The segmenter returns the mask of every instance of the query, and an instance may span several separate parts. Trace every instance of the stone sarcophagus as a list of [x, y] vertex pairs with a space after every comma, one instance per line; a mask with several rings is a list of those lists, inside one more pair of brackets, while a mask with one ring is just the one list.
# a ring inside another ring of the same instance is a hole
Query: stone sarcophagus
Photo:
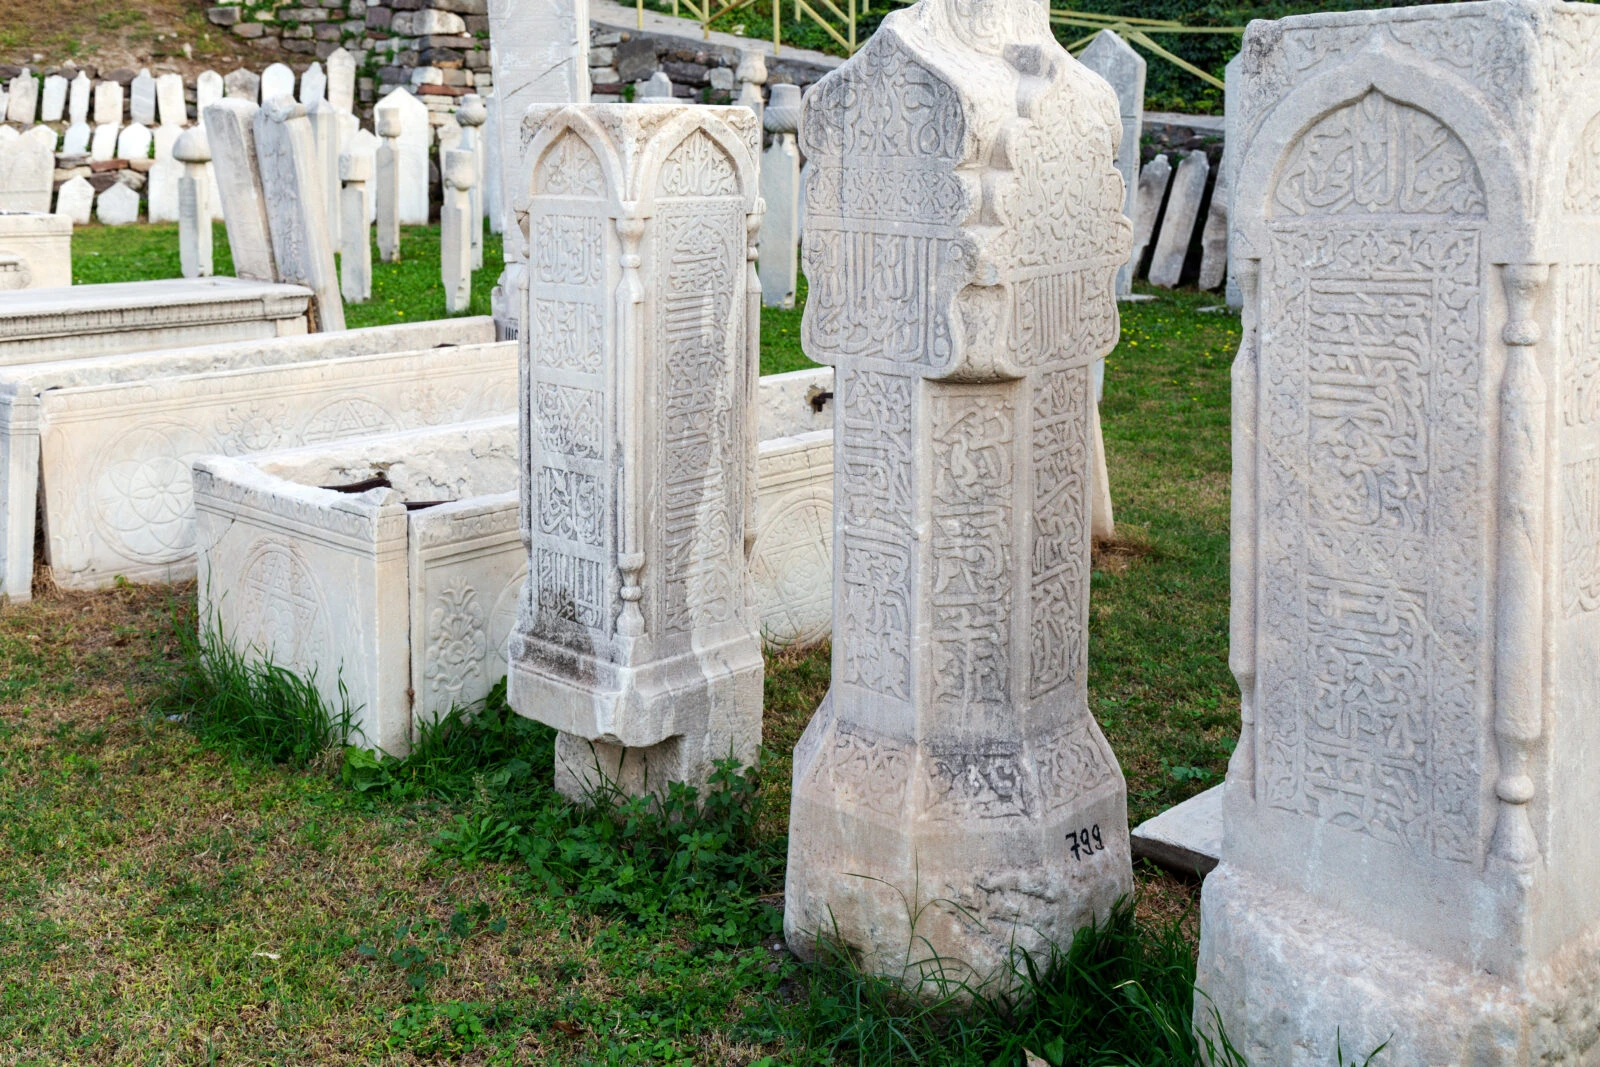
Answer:
[[1231, 664], [1242, 692], [1242, 730], [1225, 785], [1222, 863], [1205, 883], [1196, 1021], [1222, 1025], [1251, 1063], [1314, 1064], [1379, 1047], [1393, 1064], [1591, 1064], [1599, 1054], [1600, 842], [1589, 819], [1600, 795], [1591, 763], [1600, 741], [1600, 387], [1600, 8], [1541, 0], [1508, 0], [1254, 22], [1245, 39], [1231, 155], [1236, 161], [1231, 255], [1244, 287], [1245, 336], [1234, 369]]
[[809, 956], [819, 937], [842, 940], [867, 970], [906, 981], [1009, 979], [1016, 954], [1063, 944], [1132, 888], [1124, 783], [1116, 759], [1086, 707], [1087, 621], [1090, 563], [1091, 365], [1114, 347], [1119, 327], [1113, 284], [1132, 243], [1115, 158], [1121, 127], [1114, 93], [1055, 43], [1042, 8], [1028, 0], [927, 0], [889, 15], [867, 46], [807, 93], [800, 130], [808, 167], [804, 256], [810, 291], [802, 328], [807, 354], [836, 368], [833, 685], [795, 750], [785, 914], [789, 946]]
[[672, 104], [535, 106], [523, 125], [530, 180], [526, 221], [530, 250], [523, 321], [524, 526], [530, 552], [530, 578], [511, 652], [510, 701], [519, 712], [558, 727], [557, 784], [567, 795], [582, 795], [597, 771], [631, 792], [659, 789], [668, 781], [703, 782], [717, 759], [753, 760], [760, 735], [762, 661], [747, 555], [755, 502], [759, 290], [751, 245], [759, 220], [757, 182], [758, 125], [750, 109]]

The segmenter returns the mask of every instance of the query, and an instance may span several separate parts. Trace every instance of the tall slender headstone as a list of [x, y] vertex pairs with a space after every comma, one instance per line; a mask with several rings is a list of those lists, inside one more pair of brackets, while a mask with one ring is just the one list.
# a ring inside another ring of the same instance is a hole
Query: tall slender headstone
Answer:
[[398, 117], [400, 124], [394, 147], [398, 177], [398, 222], [403, 225], [425, 225], [429, 220], [429, 171], [430, 125], [428, 107], [404, 88], [396, 87], [377, 104], [374, 110], [375, 118], [381, 112], [392, 112]]
[[26, 126], [34, 123], [38, 108], [39, 82], [35, 75], [25, 67], [20, 74], [12, 78], [9, 84], [5, 119], [16, 124]]
[[[1242, 56], [1236, 55], [1225, 67], [1224, 122], [1224, 151], [1222, 159], [1223, 172], [1219, 177], [1219, 184], [1225, 180], [1227, 194], [1224, 203], [1231, 231], [1233, 203], [1234, 173], [1237, 169], [1237, 153], [1229, 155], [1226, 146], [1235, 126], [1235, 114], [1239, 106], [1238, 96], [1241, 84], [1238, 80], [1242, 64]], [[1231, 261], [1231, 234], [1228, 239], [1230, 254], [1226, 275], [1225, 302], [1229, 308], [1242, 308], [1243, 299], [1236, 272]]]
[[281, 94], [270, 99], [254, 114], [253, 123], [274, 259], [279, 281], [304, 285], [315, 293], [314, 312], [317, 331], [338, 332], [345, 328], [343, 310], [333, 252], [335, 235], [330, 232], [326, 211], [326, 175], [318, 155], [306, 108]]
[[[368, 164], [363, 168], [370, 175], [364, 182], [364, 219], [369, 226], [376, 221], [375, 187], [376, 183], [376, 153], [382, 141], [369, 129], [358, 129], [349, 139], [345, 152], [364, 157]], [[341, 223], [344, 218], [341, 205]]]
[[196, 113], [197, 123], [207, 107], [225, 97], [225, 82], [222, 76], [213, 70], [205, 70], [196, 77]]
[[1208, 157], [1202, 149], [1189, 152], [1180, 164], [1173, 179], [1149, 271], [1149, 279], [1152, 284], [1166, 288], [1173, 288], [1179, 284], [1194, 232], [1210, 169]]
[[259, 103], [261, 83], [261, 76], [250, 70], [241, 68], [233, 71], [224, 77], [225, 94], [228, 99], [239, 99], [254, 103]]
[[188, 125], [188, 117], [184, 83], [182, 75], [175, 73], [166, 73], [155, 79], [156, 112], [161, 126], [182, 127]]
[[147, 173], [146, 194], [148, 218], [151, 223], [180, 222], [180, 183], [186, 168], [173, 155], [175, 145], [183, 131], [179, 126], [163, 125], [153, 130], [154, 162]]
[[373, 177], [374, 161], [370, 154], [348, 150], [339, 157], [342, 182], [340, 279], [341, 293], [346, 303], [363, 303], [371, 298], [371, 238], [366, 204], [367, 188]]
[[321, 96], [316, 96], [306, 107], [316, 151], [318, 166], [323, 178], [324, 212], [330, 228], [331, 240], [337, 241], [339, 231], [339, 208], [341, 196], [340, 167], [339, 163], [340, 149], [339, 112]]
[[381, 262], [398, 262], [401, 256], [399, 210], [401, 171], [398, 139], [402, 131], [402, 121], [397, 109], [375, 109], [374, 118], [377, 133], [382, 141], [375, 154], [375, 207], [376, 237]]
[[59, 75], [50, 75], [44, 79], [39, 115], [39, 121], [49, 123], [61, 122], [65, 111], [69, 84], [66, 78]]
[[120, 83], [112, 81], [101, 81], [95, 85], [94, 96], [94, 125], [120, 127], [123, 117], [124, 89]]
[[1032, 0], [926, 0], [889, 14], [865, 46], [806, 93], [800, 140], [809, 165], [804, 261], [811, 286], [802, 331], [807, 354], [836, 368], [833, 686], [795, 748], [784, 924], [791, 950], [812, 957], [821, 938], [837, 941], [864, 970], [917, 986], [937, 978], [1008, 984], [1023, 952], [1039, 957], [1106, 915], [1132, 887], [1125, 786], [1116, 758], [1089, 712], [1087, 690], [1092, 364], [1114, 346], [1120, 329], [1114, 283], [1131, 245], [1116, 157], [1121, 128], [1115, 94], [1056, 44], [1044, 8]]
[[130, 85], [129, 101], [130, 119], [133, 124], [152, 126], [156, 124], [157, 118], [156, 82], [148, 69], [141, 69]]
[[1137, 185], [1133, 221], [1133, 247], [1130, 259], [1136, 276], [1138, 272], [1155, 234], [1155, 227], [1160, 215], [1172, 174], [1170, 162], [1165, 154], [1158, 154], [1141, 169]]
[[510, 651], [509, 702], [518, 712], [556, 727], [556, 786], [570, 797], [587, 796], [601, 774], [629, 794], [662, 793], [673, 780], [703, 787], [717, 760], [751, 761], [760, 743], [763, 666], [746, 547], [754, 500], [760, 294], [751, 247], [757, 226], [759, 129], [748, 108], [665, 104], [534, 105], [525, 120], [530, 198], [524, 203], [532, 246], [521, 349], [527, 436], [522, 515], [530, 573]]
[[[1102, 30], [1080, 55], [1079, 60], [1109, 83], [1117, 95], [1122, 124], [1122, 135], [1117, 154], [1117, 167], [1125, 182], [1124, 214], [1133, 220], [1138, 181], [1147, 62], [1113, 30]], [[1135, 265], [1131, 262], [1117, 276], [1118, 297], [1131, 293]]]
[[492, 93], [485, 97], [486, 121], [483, 134], [484, 178], [483, 190], [484, 208], [490, 233], [499, 234], [503, 232], [503, 218], [505, 210], [501, 166], [503, 152], [500, 137], [501, 128], [498, 116], [499, 101], [496, 94]]
[[1215, 1017], [1251, 1064], [1310, 1064], [1366, 1057], [1388, 1064], [1576, 1065], [1594, 1059], [1600, 958], [1600, 839], [1593, 820], [1600, 796], [1592, 755], [1600, 749], [1600, 329], [1600, 100], [1593, 87], [1600, 10], [1585, 4], [1505, 1], [1315, 15], [1251, 24], [1243, 40], [1242, 95], [1228, 151], [1236, 152], [1233, 235], [1244, 300], [1244, 336], [1234, 368], [1230, 665], [1240, 686], [1242, 730], [1225, 779], [1222, 859], [1203, 886], [1196, 1022], [1207, 1029]]
[[262, 72], [260, 79], [260, 102], [263, 106], [280, 96], [294, 97], [296, 81], [293, 70], [284, 63], [274, 63], [267, 66]]
[[173, 158], [184, 169], [179, 184], [179, 240], [181, 273], [186, 278], [207, 277], [213, 275], [213, 254], [212, 209], [208, 202], [211, 184], [208, 169], [211, 156], [204, 128], [197, 126], [187, 130], [177, 139], [172, 152]]
[[325, 101], [327, 92], [327, 78], [320, 62], [313, 62], [302, 74], [300, 80], [299, 99], [302, 104], [309, 106], [316, 101]]
[[68, 118], [72, 124], [88, 123], [93, 89], [92, 83], [85, 72], [80, 71], [72, 80], [69, 89]]
[[326, 62], [326, 95], [329, 103], [342, 113], [349, 114], [354, 111], [357, 65], [355, 58], [342, 47], [330, 54]]
[[763, 215], [759, 238], [759, 272], [765, 306], [783, 308], [794, 307], [798, 271], [800, 166], [795, 137], [800, 116], [801, 91], [793, 84], [774, 84], [771, 90], [771, 102], [764, 108], [763, 124], [772, 135], [772, 144], [763, 152], [760, 183], [766, 209]]
[[526, 168], [519, 139], [521, 118], [532, 103], [585, 103], [589, 100], [588, 55], [590, 28], [587, 0], [488, 0], [487, 11], [490, 32], [493, 84], [496, 98], [495, 115], [485, 134], [494, 143], [499, 165], [498, 181], [489, 184], [499, 190], [502, 208], [501, 226], [505, 266], [491, 297], [497, 332], [503, 339], [518, 336], [528, 256], [527, 242], [516, 220], [526, 211]]
[[462, 128], [461, 148], [471, 153], [473, 158], [473, 181], [470, 191], [470, 219], [467, 224], [471, 247], [471, 263], [474, 270], [483, 268], [482, 188], [483, 158], [481, 147], [487, 112], [480, 98], [475, 93], [463, 97], [456, 116]]
[[1228, 180], [1229, 162], [1225, 148], [1219, 164], [1202, 236], [1202, 256], [1197, 287], [1203, 290], [1214, 290], [1224, 283], [1228, 252], [1228, 207], [1229, 197]]
[[274, 258], [254, 128], [257, 105], [242, 98], [228, 97], [209, 106], [202, 115], [227, 231], [232, 262], [236, 277], [273, 282], [280, 280]]
[[466, 312], [471, 300], [472, 272], [472, 244], [470, 230], [472, 207], [471, 189], [475, 181], [476, 159], [469, 150], [453, 149], [443, 153], [441, 172], [444, 195], [441, 211], [441, 275], [447, 313]]

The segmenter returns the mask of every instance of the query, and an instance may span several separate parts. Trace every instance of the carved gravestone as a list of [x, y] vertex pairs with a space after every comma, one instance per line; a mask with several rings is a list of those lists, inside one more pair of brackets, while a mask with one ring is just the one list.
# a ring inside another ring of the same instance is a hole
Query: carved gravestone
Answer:
[[490, 0], [487, 7], [493, 66], [494, 116], [485, 127], [485, 136], [495, 144], [489, 154], [498, 161], [499, 175], [485, 186], [499, 194], [505, 266], [491, 296], [497, 332], [503, 339], [518, 336], [529, 252], [519, 219], [527, 210], [527, 169], [520, 139], [520, 120], [531, 104], [587, 103], [589, 99], [588, 54], [590, 31], [587, 0]]
[[1135, 194], [1134, 211], [1131, 217], [1133, 224], [1133, 248], [1129, 258], [1136, 277], [1155, 234], [1155, 227], [1163, 205], [1172, 174], [1172, 168], [1166, 154], [1158, 154], [1141, 169]]
[[1245, 331], [1234, 372], [1231, 665], [1240, 686], [1242, 729], [1225, 781], [1222, 861], [1204, 885], [1196, 1020], [1209, 1027], [1213, 1011], [1250, 1063], [1314, 1064], [1387, 1046], [1377, 1063], [1496, 1065], [1589, 1063], [1598, 1051], [1594, 1009], [1600, 984], [1600, 838], [1593, 829], [1600, 788], [1592, 758], [1600, 739], [1600, 221], [1600, 10], [1584, 4], [1493, 1], [1253, 22], [1244, 39], [1239, 110], [1232, 118], [1234, 263], [1242, 281]]
[[21, 135], [9, 127], [0, 127], [0, 211], [49, 212], [53, 184], [55, 136], [49, 128], [38, 126]]
[[[1117, 95], [1122, 125], [1122, 133], [1117, 155], [1117, 168], [1125, 183], [1124, 215], [1134, 219], [1137, 191], [1147, 62], [1113, 30], [1101, 30], [1078, 58], [1083, 64], [1105, 79]], [[1131, 293], [1135, 264], [1131, 261], [1117, 276], [1118, 297]]]
[[57, 74], [48, 76], [44, 80], [39, 115], [39, 122], [52, 123], [60, 122], [65, 112], [69, 83], [65, 77]]
[[156, 125], [157, 118], [156, 81], [147, 69], [142, 69], [130, 84], [129, 93], [130, 118], [133, 123], [148, 126]]
[[212, 206], [208, 203], [211, 183], [207, 172], [211, 157], [205, 130], [198, 125], [185, 131], [175, 142], [172, 154], [175, 161], [183, 170], [178, 184], [180, 265], [182, 275], [187, 278], [207, 277], [213, 274]]
[[343, 183], [340, 221], [341, 227], [340, 283], [342, 296], [346, 303], [365, 303], [371, 296], [371, 235], [367, 209], [367, 188], [374, 173], [374, 156], [369, 153], [353, 150], [340, 154], [340, 172]]
[[198, 75], [196, 81], [196, 122], [203, 115], [205, 108], [222, 99], [225, 92], [225, 83], [223, 77], [213, 70], [205, 70]]
[[72, 80], [69, 90], [68, 117], [71, 124], [86, 124], [89, 116], [92, 93], [92, 82], [81, 70]]
[[326, 70], [326, 96], [330, 104], [342, 113], [349, 114], [354, 108], [357, 66], [356, 60], [348, 51], [341, 47], [333, 52], [327, 59]]
[[753, 760], [760, 739], [763, 666], [746, 550], [754, 509], [760, 294], [751, 247], [757, 225], [759, 128], [746, 108], [663, 103], [531, 107], [523, 126], [531, 196], [525, 203], [531, 249], [522, 345], [528, 465], [523, 474], [523, 534], [530, 547], [529, 576], [512, 645], [508, 700], [519, 712], [557, 727], [556, 784], [567, 796], [583, 797], [601, 773], [629, 793], [662, 792], [670, 780], [703, 786], [717, 759]]
[[336, 236], [330, 229], [326, 213], [326, 173], [319, 158], [306, 108], [284, 95], [276, 95], [255, 112], [252, 121], [267, 223], [278, 280], [306, 286], [315, 293], [314, 320], [317, 331], [338, 332], [346, 328], [333, 252]]
[[201, 114], [228, 237], [231, 257], [237, 277], [273, 282], [279, 281], [272, 245], [254, 125], [258, 107], [246, 99], [230, 96], [207, 107]]
[[57, 193], [55, 214], [64, 216], [70, 219], [74, 225], [87, 225], [91, 220], [92, 207], [95, 195], [93, 187], [86, 178], [80, 175], [70, 179], [61, 186]]
[[1178, 286], [1186, 262], [1210, 170], [1207, 154], [1201, 149], [1187, 154], [1178, 167], [1172, 181], [1149, 269], [1149, 282], [1166, 289]]
[[155, 79], [155, 93], [159, 125], [181, 127], [187, 125], [188, 119], [183, 79], [181, 75], [174, 73], [166, 73]]
[[9, 84], [5, 119], [17, 125], [26, 126], [33, 124], [38, 111], [39, 79], [25, 67], [20, 74], [12, 78]]
[[102, 81], [96, 84], [94, 92], [94, 125], [119, 127], [123, 117], [124, 89], [120, 83], [112, 81]]
[[441, 169], [444, 192], [441, 208], [441, 280], [445, 295], [446, 312], [453, 314], [465, 312], [470, 305], [472, 282], [472, 245], [470, 229], [472, 210], [471, 191], [476, 179], [476, 157], [470, 150], [453, 149], [443, 152]]
[[426, 225], [429, 219], [429, 163], [430, 125], [428, 107], [404, 88], [396, 87], [380, 101], [374, 110], [374, 122], [379, 123], [384, 112], [392, 112], [399, 122], [399, 130], [393, 145], [397, 178], [397, 201], [398, 223], [404, 225]]
[[1125, 785], [1116, 759], [1087, 709], [1087, 629], [1090, 566], [1091, 365], [1114, 346], [1120, 329], [1113, 283], [1131, 247], [1115, 155], [1122, 130], [1114, 93], [1055, 43], [1043, 8], [1031, 0], [927, 0], [890, 14], [864, 48], [806, 93], [800, 137], [808, 165], [804, 259], [810, 290], [802, 331], [807, 355], [836, 367], [833, 685], [795, 750], [784, 924], [790, 948], [810, 957], [819, 938], [838, 939], [863, 969], [917, 986], [939, 971], [952, 980], [1009, 980], [1015, 952], [1042, 953], [1105, 915], [1131, 885]]
[[242, 68], [231, 72], [224, 77], [225, 96], [230, 99], [239, 99], [254, 103], [259, 103], [261, 83], [261, 76], [252, 71]]

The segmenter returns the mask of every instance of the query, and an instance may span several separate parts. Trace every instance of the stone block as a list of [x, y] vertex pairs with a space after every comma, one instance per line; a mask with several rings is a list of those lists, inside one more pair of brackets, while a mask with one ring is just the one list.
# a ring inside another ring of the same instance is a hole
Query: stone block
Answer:
[[622, 81], [641, 81], [647, 79], [658, 70], [660, 66], [654, 45], [648, 40], [636, 38], [617, 45], [615, 52], [615, 63]]
[[[923, 0], [890, 13], [864, 47], [805, 94], [800, 139], [807, 160], [805, 266], [812, 285], [802, 330], [807, 355], [836, 369], [833, 685], [795, 749], [784, 916], [787, 945], [807, 958], [828, 938], [865, 970], [922, 992], [943, 981], [1015, 986], [1022, 952], [1042, 961], [1132, 890], [1124, 782], [1116, 758], [1089, 711], [1086, 681], [1093, 364], [1117, 343], [1116, 276], [1132, 244], [1115, 157], [1122, 130], [1115, 96], [1103, 80], [1068, 58], [1034, 0]], [[905, 149], [893, 158], [877, 154], [887, 128]]]
[[1221, 852], [1223, 828], [1222, 801], [1223, 787], [1218, 785], [1184, 801], [1135, 827], [1131, 834], [1132, 851], [1135, 858], [1143, 858], [1178, 872], [1203, 877], [1216, 867]]
[[[120, 573], [139, 581], [169, 581], [194, 572], [188, 463], [202, 453], [236, 454], [504, 413], [514, 397], [514, 359], [511, 351], [483, 343], [493, 330], [487, 318], [457, 320], [33, 364], [0, 371], [0, 502], [4, 502], [5, 592], [15, 600], [28, 597], [40, 469], [48, 472], [42, 511], [62, 534], [45, 542], [58, 578], [78, 588], [104, 587]], [[247, 292], [296, 308], [302, 332], [309, 293], [301, 288], [211, 278], [39, 291], [30, 306], [54, 312], [72, 304], [124, 311], [131, 296], [154, 296], [165, 313], [123, 316], [146, 326], [146, 344], [164, 334], [168, 343], [226, 335], [272, 338], [273, 322], [260, 332], [261, 299], [254, 301], [257, 321], [245, 331]], [[185, 307], [235, 316], [234, 330], [154, 326]], [[143, 503], [127, 501], [129, 486], [139, 486]], [[71, 345], [53, 344], [54, 350], [72, 355]]]
[[71, 286], [71, 243], [72, 221], [63, 215], [28, 211], [0, 210], [0, 290]]
[[1538, 0], [1399, 8], [1254, 22], [1246, 32], [1228, 149], [1233, 179], [1230, 241], [1243, 296], [1243, 338], [1234, 367], [1230, 664], [1241, 690], [1241, 732], [1225, 779], [1222, 862], [1204, 883], [1197, 995], [1251, 1063], [1320, 1063], [1386, 1046], [1377, 1061], [1399, 1064], [1580, 1064], [1596, 1056], [1600, 971], [1600, 844], [1591, 821], [1600, 793], [1590, 754], [1600, 749], [1600, 722], [1591, 709], [1600, 658], [1599, 439], [1594, 371], [1599, 364], [1600, 95], [1593, 90], [1600, 8]]
[[230, 27], [237, 25], [241, 21], [242, 5], [219, 5], [208, 8], [206, 14], [208, 21], [217, 26]]
[[360, 734], [350, 742], [401, 756], [409, 751], [419, 726], [483, 698], [506, 671], [505, 652], [527, 566], [517, 521], [517, 427], [514, 417], [366, 437], [237, 459], [211, 455], [193, 462], [200, 589], [226, 590], [220, 595], [201, 594], [202, 611], [211, 610], [238, 650], [316, 679], [334, 707], [346, 693]]
[[[747, 257], [757, 220], [759, 129], [747, 109], [661, 105], [539, 105], [528, 110], [523, 126], [530, 190], [527, 228], [541, 254], [529, 267], [523, 335], [530, 445], [523, 477], [531, 578], [512, 646], [508, 697], [514, 709], [558, 728], [556, 788], [581, 798], [602, 773], [628, 793], [660, 792], [671, 780], [703, 785], [716, 759], [752, 760], [759, 744], [762, 663], [745, 540], [755, 494], [755, 404], [759, 327], [759, 284]], [[654, 190], [656, 208], [649, 217], [616, 217], [619, 199], [638, 189]], [[621, 291], [626, 322], [614, 330], [600, 330]]]

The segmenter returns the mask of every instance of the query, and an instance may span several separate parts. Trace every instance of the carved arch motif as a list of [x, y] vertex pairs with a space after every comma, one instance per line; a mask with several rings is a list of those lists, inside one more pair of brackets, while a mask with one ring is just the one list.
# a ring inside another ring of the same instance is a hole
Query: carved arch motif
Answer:
[[1570, 158], [1567, 170], [1564, 194], [1564, 208], [1570, 213], [1584, 215], [1600, 215], [1600, 113], [1589, 121]]
[[1471, 153], [1454, 133], [1432, 116], [1374, 90], [1316, 122], [1290, 150], [1267, 209], [1272, 216], [1409, 214], [1414, 215], [1482, 215], [1487, 212], [1483, 184]]
[[581, 136], [569, 129], [561, 134], [539, 160], [534, 175], [534, 191], [540, 194], [602, 198], [605, 194], [604, 174], [599, 158]]
[[702, 129], [695, 129], [670, 152], [663, 163], [658, 176], [657, 196], [734, 196], [740, 194], [740, 184], [734, 163], [725, 150]]

